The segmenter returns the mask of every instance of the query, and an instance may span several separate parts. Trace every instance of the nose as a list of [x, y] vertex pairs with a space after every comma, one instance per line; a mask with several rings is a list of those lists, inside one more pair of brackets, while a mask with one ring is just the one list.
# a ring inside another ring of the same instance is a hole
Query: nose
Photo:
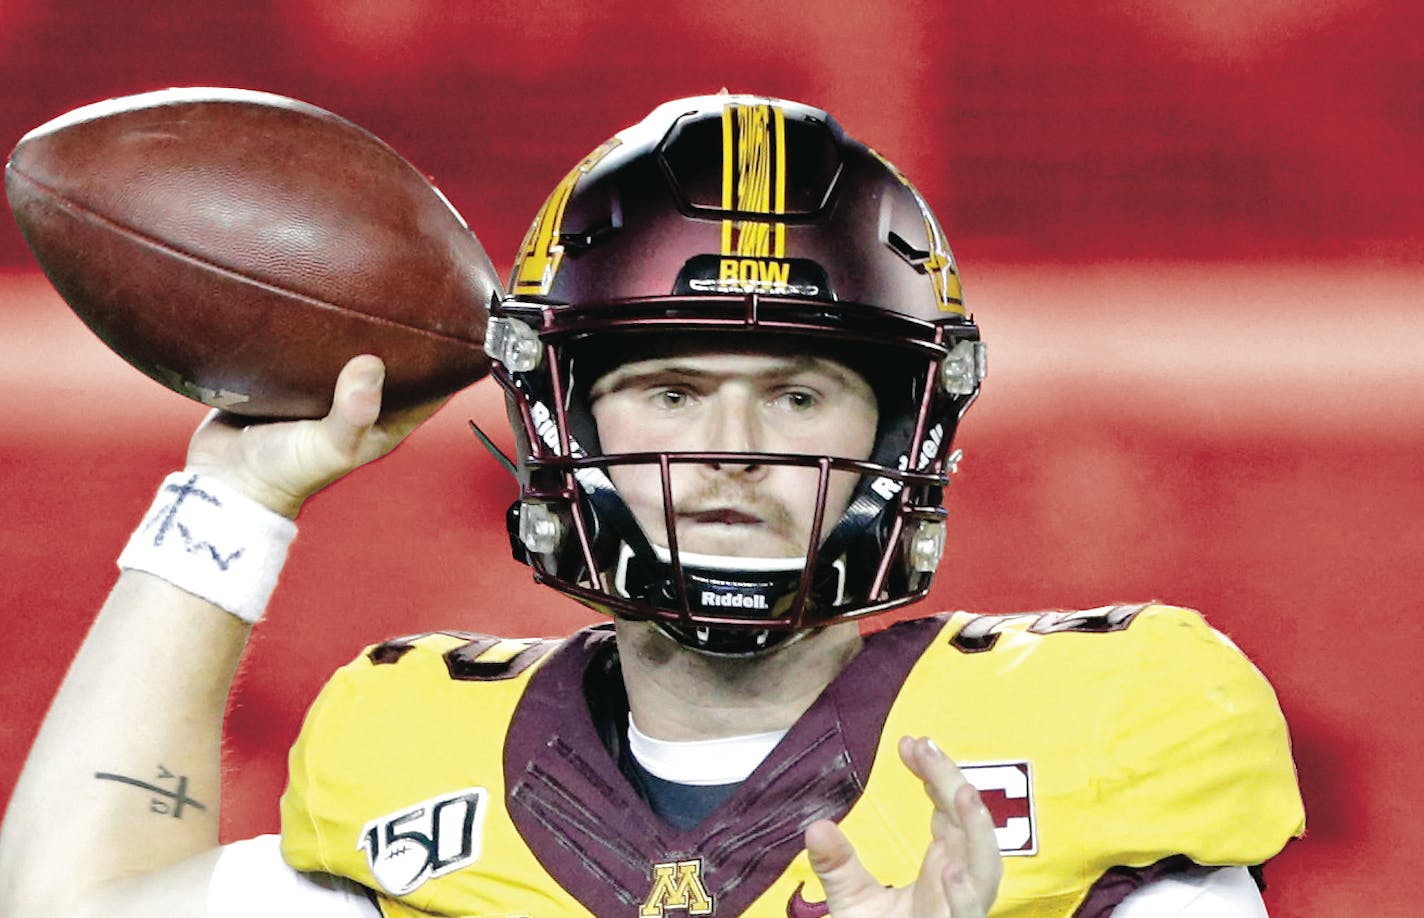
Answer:
[[[723, 393], [707, 416], [703, 449], [715, 452], [738, 453], [755, 453], [763, 450], [766, 437], [752, 398], [740, 393]], [[753, 475], [765, 471], [765, 466], [747, 461], [715, 461], [707, 463], [708, 470], [722, 474]]]

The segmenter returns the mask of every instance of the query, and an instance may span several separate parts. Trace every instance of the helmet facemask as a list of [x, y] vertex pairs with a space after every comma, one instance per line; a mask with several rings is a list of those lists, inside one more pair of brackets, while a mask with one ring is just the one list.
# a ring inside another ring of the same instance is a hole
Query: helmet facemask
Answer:
[[[586, 315], [574, 333], [547, 328], [539, 337], [540, 366], [512, 374], [497, 362], [496, 374], [506, 389], [520, 444], [523, 497], [511, 510], [510, 531], [516, 555], [534, 567], [538, 579], [605, 613], [653, 621], [678, 641], [701, 652], [739, 656], [767, 651], [808, 630], [901, 606], [925, 595], [943, 546], [944, 512], [939, 503], [955, 458], [944, 454], [955, 425], [974, 393], [949, 394], [940, 369], [953, 344], [942, 327], [919, 327], [920, 340], [907, 347], [905, 334], [855, 335], [795, 321], [802, 304], [747, 303], [756, 319], [735, 324], [680, 323], [676, 343], [689, 353], [816, 354], [844, 367], [868, 384], [876, 403], [877, 423], [866, 454], [676, 451], [663, 447], [615, 453], [604, 450], [589, 401], [598, 379], [643, 356], [673, 354], [662, 325], [635, 318], [601, 327]], [[743, 501], [760, 501], [746, 510], [786, 528], [797, 519], [795, 551], [783, 539], [775, 552], [708, 550], [687, 535], [689, 513], [737, 506]], [[696, 470], [722, 465], [782, 471], [780, 492], [702, 490]], [[533, 322], [569, 319], [568, 310], [533, 309], [511, 302], [496, 310], [502, 321]], [[683, 309], [671, 300], [664, 308], [672, 315]]]

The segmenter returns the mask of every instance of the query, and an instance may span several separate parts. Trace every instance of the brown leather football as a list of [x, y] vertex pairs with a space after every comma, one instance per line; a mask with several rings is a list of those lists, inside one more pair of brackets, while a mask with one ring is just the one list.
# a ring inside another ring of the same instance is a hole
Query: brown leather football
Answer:
[[386, 406], [402, 407], [455, 391], [487, 373], [483, 340], [489, 302], [501, 294], [497, 276], [481, 245], [454, 209], [426, 178], [378, 138], [334, 114], [289, 98], [243, 90], [196, 88], [147, 93], [84, 106], [31, 131], [15, 147], [5, 173], [6, 194], [22, 233], [53, 285], [84, 322], [119, 355], [152, 378], [193, 399], [247, 416], [278, 418], [322, 417], [329, 409], [335, 378], [347, 359], [361, 353], [376, 353], [387, 363]]

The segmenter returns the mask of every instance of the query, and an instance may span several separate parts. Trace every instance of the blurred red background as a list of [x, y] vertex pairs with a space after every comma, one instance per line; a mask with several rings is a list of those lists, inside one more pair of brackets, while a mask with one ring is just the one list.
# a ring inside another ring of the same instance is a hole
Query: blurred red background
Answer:
[[[172, 85], [233, 85], [279, 92], [330, 108], [372, 129], [432, 176], [470, 221], [503, 271], [543, 196], [579, 156], [665, 98], [730, 87], [820, 104], [912, 176], [944, 220], [991, 352], [991, 376], [960, 437], [968, 458], [950, 494], [953, 545], [932, 604], [995, 612], [1157, 597], [1202, 608], [1274, 681], [1292, 726], [1310, 827], [1267, 871], [1272, 915], [1417, 915], [1424, 836], [1412, 823], [1411, 802], [1423, 799], [1420, 654], [1424, 631], [1412, 606], [1424, 538], [1424, 319], [1418, 306], [1424, 247], [1424, 11], [1408, 0], [1233, 3], [1150, 0], [1081, 4], [754, 2], [571, 3], [445, 0], [118, 4], [8, 0], [0, 9], [0, 143], [85, 101]], [[224, 830], [229, 838], [273, 829], [289, 743], [306, 703], [329, 671], [381, 636], [439, 627], [554, 635], [591, 620], [582, 608], [537, 589], [508, 557], [500, 519], [514, 487], [463, 428], [466, 417], [498, 431], [502, 409], [483, 383], [463, 394], [397, 454], [312, 501], [275, 605], [250, 648], [230, 715]], [[112, 562], [164, 472], [176, 467], [201, 410], [134, 373], [95, 341], [50, 291], [9, 222], [0, 228], [0, 472], [4, 483], [0, 599], [10, 651], [0, 695], [0, 801], [6, 800], [47, 702], [114, 575]]]

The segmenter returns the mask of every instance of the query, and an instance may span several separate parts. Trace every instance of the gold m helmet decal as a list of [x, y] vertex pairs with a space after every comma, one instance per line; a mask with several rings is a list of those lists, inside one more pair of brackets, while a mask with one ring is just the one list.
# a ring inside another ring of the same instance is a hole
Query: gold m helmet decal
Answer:
[[563, 254], [560, 238], [566, 205], [577, 182], [622, 141], [615, 136], [602, 144], [577, 164], [559, 183], [539, 211], [524, 238], [514, 267], [510, 293], [517, 295], [543, 295], [549, 292]]
[[713, 911], [713, 900], [706, 890], [701, 877], [702, 863], [700, 859], [655, 864], [652, 873], [652, 888], [638, 912], [639, 918], [666, 918], [669, 909], [680, 910], [688, 916], [712, 915]]
[[869, 151], [882, 162], [911, 194], [918, 208], [924, 224], [928, 243], [928, 251], [917, 251], [918, 258], [914, 259], [916, 270], [928, 276], [933, 285], [938, 311], [966, 315], [962, 288], [956, 265], [943, 230], [920, 192], [895, 166], [874, 150]]

